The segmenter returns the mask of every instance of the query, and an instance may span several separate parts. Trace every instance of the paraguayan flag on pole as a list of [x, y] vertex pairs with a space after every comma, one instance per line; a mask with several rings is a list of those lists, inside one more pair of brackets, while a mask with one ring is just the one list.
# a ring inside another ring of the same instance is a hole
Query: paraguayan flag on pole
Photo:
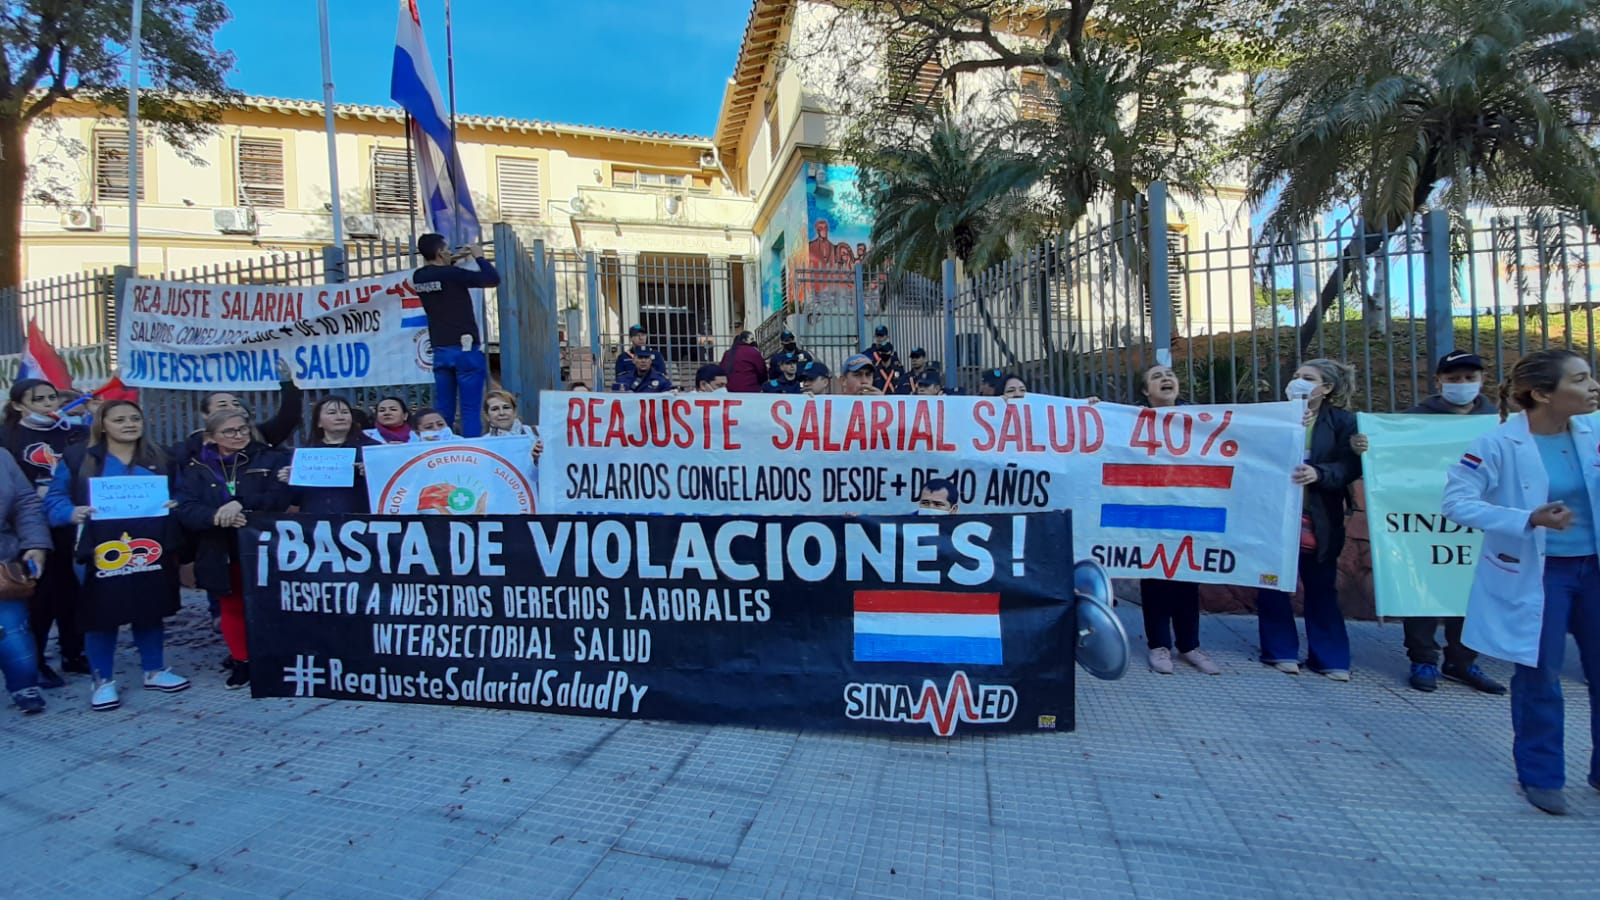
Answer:
[[455, 246], [481, 240], [481, 229], [459, 159], [453, 152], [454, 143], [446, 109], [425, 43], [415, 0], [401, 0], [391, 84], [391, 97], [412, 116], [412, 139], [418, 156], [418, 171], [426, 206], [427, 218], [433, 229], [447, 238]]

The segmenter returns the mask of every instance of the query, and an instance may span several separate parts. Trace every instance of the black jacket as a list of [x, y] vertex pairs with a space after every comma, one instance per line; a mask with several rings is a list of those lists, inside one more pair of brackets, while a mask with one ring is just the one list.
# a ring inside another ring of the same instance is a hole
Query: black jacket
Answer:
[[[273, 418], [254, 424], [262, 440], [269, 447], [279, 447], [290, 441], [300, 429], [302, 423], [304, 402], [303, 391], [293, 383], [288, 381], [280, 383], [281, 403]], [[204, 430], [196, 430], [185, 439], [174, 445], [169, 454], [176, 468], [181, 471], [187, 462], [198, 456], [204, 444]]]
[[1319, 474], [1318, 480], [1307, 487], [1304, 511], [1310, 516], [1317, 541], [1317, 558], [1321, 561], [1336, 559], [1342, 551], [1345, 535], [1345, 521], [1350, 488], [1361, 476], [1360, 458], [1351, 445], [1351, 439], [1357, 432], [1357, 419], [1353, 413], [1338, 407], [1322, 406], [1313, 427], [1309, 463]]
[[289, 454], [271, 449], [259, 442], [253, 442], [239, 454], [235, 493], [230, 496], [225, 483], [197, 454], [178, 468], [176, 493], [178, 521], [189, 535], [193, 546], [196, 584], [211, 593], [224, 594], [231, 590], [230, 567], [235, 558], [238, 529], [214, 527], [213, 519], [218, 509], [233, 499], [239, 500], [245, 512], [283, 512], [292, 500], [289, 486], [278, 480], [277, 471], [290, 462]]
[[[1433, 395], [1426, 398], [1417, 405], [1404, 411], [1408, 414], [1459, 414], [1456, 407], [1439, 395]], [[1467, 415], [1475, 415], [1498, 414], [1499, 410], [1496, 404], [1481, 394], [1475, 398]]]
[[[365, 514], [370, 512], [370, 505], [364, 473], [358, 467], [351, 487], [290, 487], [292, 503], [301, 513], [321, 515]], [[362, 462], [359, 448], [367, 446], [378, 446], [379, 443], [353, 427], [343, 443], [338, 445], [316, 444], [311, 446], [320, 448], [341, 447], [358, 449], [357, 462]]]

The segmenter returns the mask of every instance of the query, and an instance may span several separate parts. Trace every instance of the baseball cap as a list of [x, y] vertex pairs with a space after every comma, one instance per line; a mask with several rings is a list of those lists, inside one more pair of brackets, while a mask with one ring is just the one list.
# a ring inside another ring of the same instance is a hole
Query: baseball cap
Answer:
[[880, 337], [884, 337], [888, 335], [888, 328], [884, 325], [880, 325], [875, 328], [874, 335]]
[[914, 347], [910, 352], [909, 356], [914, 359], [919, 358], [926, 358], [926, 351], [920, 347]]
[[708, 382], [718, 377], [725, 377], [727, 373], [720, 365], [713, 364], [709, 364], [700, 367], [696, 373], [696, 384], [704, 382]]
[[800, 372], [800, 379], [807, 381], [830, 377], [830, 373], [827, 367], [823, 364], [819, 362], [812, 362], [805, 365]]
[[634, 358], [652, 358], [653, 355], [651, 351], [645, 348], [631, 348], [629, 352]]
[[1485, 366], [1480, 357], [1467, 351], [1454, 350], [1439, 359], [1436, 369], [1436, 374], [1442, 374], [1448, 371], [1460, 369], [1469, 369], [1484, 370]]
[[931, 372], [927, 372], [915, 378], [915, 386], [920, 387], [924, 387], [938, 385], [942, 383], [941, 377], [937, 374]]
[[628, 332], [630, 336], [634, 334], [645, 333], [647, 332], [641, 325], [635, 324], [630, 327]]
[[796, 340], [793, 331], [785, 330], [780, 335], [780, 343], [792, 343]]
[[798, 363], [798, 359], [796, 354], [788, 352], [780, 352], [776, 357], [776, 362], [780, 365]]
[[984, 383], [992, 386], [998, 389], [1003, 388], [1006, 376], [1002, 369], [995, 368], [986, 370], [982, 373], [981, 378]]
[[846, 359], [842, 367], [842, 372], [855, 372], [860, 370], [873, 368], [875, 364], [872, 358], [864, 354], [855, 354]]

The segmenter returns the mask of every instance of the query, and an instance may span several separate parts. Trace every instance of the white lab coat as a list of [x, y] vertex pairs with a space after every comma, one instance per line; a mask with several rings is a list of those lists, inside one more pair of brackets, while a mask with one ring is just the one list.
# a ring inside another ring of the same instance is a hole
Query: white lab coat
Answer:
[[[1530, 667], [1537, 667], [1544, 606], [1543, 575], [1547, 529], [1530, 527], [1527, 520], [1535, 508], [1549, 502], [1549, 480], [1525, 416], [1520, 414], [1474, 441], [1467, 454], [1482, 460], [1475, 469], [1464, 461], [1450, 465], [1442, 506], [1443, 514], [1457, 523], [1481, 530], [1484, 536], [1474, 575], [1462, 641], [1482, 653]], [[1588, 489], [1592, 522], [1600, 523], [1600, 449], [1593, 419], [1577, 416], [1571, 420], [1571, 430]]]

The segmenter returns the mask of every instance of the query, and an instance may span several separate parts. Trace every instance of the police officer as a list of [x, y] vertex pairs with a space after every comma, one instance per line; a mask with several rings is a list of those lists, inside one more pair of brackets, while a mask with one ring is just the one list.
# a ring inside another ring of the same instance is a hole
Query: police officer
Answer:
[[813, 361], [805, 365], [800, 371], [800, 383], [805, 394], [813, 396], [825, 396], [831, 393], [831, 379], [829, 370], [823, 363]]
[[802, 371], [807, 364], [814, 361], [814, 356], [808, 351], [799, 348], [793, 331], [785, 330], [780, 335], [781, 350], [769, 359], [768, 379], [776, 379], [780, 377], [779, 362], [779, 357], [786, 353], [793, 355]]
[[727, 387], [727, 373], [721, 366], [713, 364], [700, 366], [696, 375], [696, 392], [725, 392]]
[[887, 327], [879, 324], [874, 331], [874, 341], [864, 352], [876, 358], [882, 359], [886, 358], [898, 367], [900, 362], [893, 345], [890, 341]]
[[886, 353], [879, 352], [874, 356], [873, 385], [885, 395], [906, 394], [912, 393], [912, 384], [904, 369], [900, 366], [892, 348]]
[[914, 393], [921, 396], [943, 396], [945, 392], [941, 378], [935, 373], [926, 371], [912, 379], [914, 384]]
[[664, 373], [656, 371], [653, 367], [659, 355], [645, 347], [635, 347], [630, 350], [630, 357], [634, 367], [633, 371], [620, 376], [613, 388], [613, 392], [650, 393], [667, 393], [673, 391], [673, 385]]
[[631, 356], [637, 351], [642, 350], [652, 355], [652, 369], [664, 378], [667, 374], [665, 356], [658, 350], [648, 346], [648, 334], [641, 325], [636, 324], [629, 327], [629, 348], [620, 354], [615, 364], [615, 374], [619, 380], [634, 372], [635, 366]]
[[909, 354], [908, 374], [914, 381], [925, 374], [931, 374], [938, 375], [943, 373], [939, 364], [928, 359], [926, 351], [920, 347], [914, 347]]
[[987, 397], [994, 397], [1001, 396], [1004, 390], [1007, 379], [1006, 373], [1000, 369], [987, 369], [981, 374], [978, 392], [978, 396]]
[[799, 394], [804, 391], [798, 378], [798, 361], [792, 353], [785, 352], [777, 354], [774, 358], [779, 370], [779, 376], [770, 380], [763, 385], [762, 392], [776, 394]]

